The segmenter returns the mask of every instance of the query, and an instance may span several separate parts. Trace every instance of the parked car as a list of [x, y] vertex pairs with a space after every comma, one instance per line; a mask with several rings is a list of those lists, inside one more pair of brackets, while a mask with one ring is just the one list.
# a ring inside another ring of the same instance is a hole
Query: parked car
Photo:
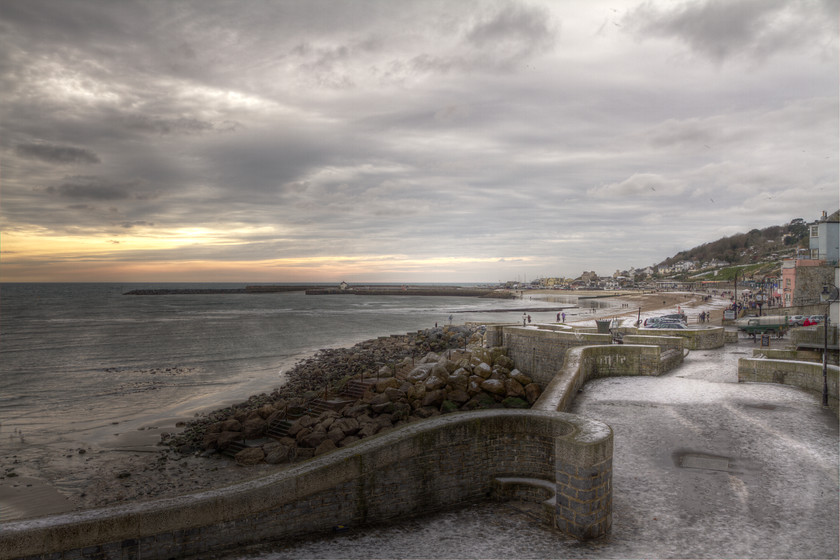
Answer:
[[682, 313], [678, 313], [676, 314], [670, 314], [664, 315], [658, 318], [665, 320], [677, 320], [683, 323], [687, 323], [688, 319], [686, 315]]
[[663, 321], [659, 321], [643, 327], [649, 329], [688, 329], [688, 326], [681, 322], [675, 321], [671, 322]]
[[683, 314], [671, 314], [658, 317], [651, 317], [644, 320], [643, 327], [649, 327], [653, 325], [664, 324], [680, 324], [687, 325], [687, 317]]
[[821, 324], [824, 320], [824, 315], [811, 315], [810, 318], [811, 324]]
[[788, 318], [788, 324], [791, 326], [801, 326], [804, 321], [805, 317], [806, 316], [800, 315], [793, 315]]

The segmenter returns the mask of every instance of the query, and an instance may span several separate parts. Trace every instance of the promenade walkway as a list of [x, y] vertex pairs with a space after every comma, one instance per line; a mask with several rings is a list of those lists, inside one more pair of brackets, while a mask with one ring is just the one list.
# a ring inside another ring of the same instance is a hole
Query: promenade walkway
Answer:
[[821, 409], [819, 396], [787, 386], [737, 383], [737, 358], [752, 355], [753, 342], [745, 341], [717, 350], [691, 352], [682, 366], [659, 378], [640, 377], [601, 379], [587, 384], [570, 411], [609, 423], [615, 431], [613, 529], [608, 539], [584, 544], [533, 523], [527, 515], [506, 504], [483, 504], [383, 528], [354, 531], [252, 556], [265, 559], [306, 558], [736, 558], [838, 558], [838, 530], [838, 420], [831, 412]]

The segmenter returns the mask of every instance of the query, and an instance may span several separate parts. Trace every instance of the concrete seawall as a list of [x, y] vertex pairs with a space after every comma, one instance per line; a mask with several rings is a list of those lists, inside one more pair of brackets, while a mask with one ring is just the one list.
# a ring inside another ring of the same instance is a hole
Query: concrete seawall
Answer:
[[[798, 387], [821, 395], [823, 390], [823, 372], [822, 363], [788, 360], [745, 358], [740, 358], [738, 364], [738, 382], [755, 382], [783, 384]], [[840, 376], [840, 367], [828, 364], [827, 371], [827, 380], [829, 408], [838, 416], [838, 376]]]
[[3, 524], [0, 534], [0, 558], [53, 558], [62, 551], [61, 558], [144, 558], [159, 559], [206, 554], [243, 545], [327, 532], [334, 526], [380, 522], [489, 498], [499, 476], [532, 479], [537, 484], [549, 484], [557, 490], [554, 505], [556, 527], [583, 540], [608, 533], [611, 523], [612, 431], [606, 424], [572, 415], [537, 411], [493, 410], [446, 415], [403, 428], [312, 460], [283, 473], [217, 490], [175, 498]]

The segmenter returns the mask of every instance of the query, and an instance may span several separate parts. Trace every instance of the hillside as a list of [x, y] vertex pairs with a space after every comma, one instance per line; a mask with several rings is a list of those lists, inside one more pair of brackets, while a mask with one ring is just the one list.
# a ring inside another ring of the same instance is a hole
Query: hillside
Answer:
[[770, 259], [777, 260], [789, 255], [793, 255], [796, 249], [808, 247], [809, 232], [807, 223], [800, 217], [783, 226], [772, 226], [762, 229], [754, 229], [746, 233], [740, 233], [722, 238], [712, 242], [706, 243], [686, 251], [682, 251], [658, 264], [658, 268], [666, 268], [682, 261], [709, 262], [716, 260], [726, 262], [732, 265], [751, 264]]
[[[807, 249], [809, 245], [809, 229], [808, 222], [801, 218], [795, 218], [785, 225], [773, 226], [725, 237], [678, 253], [655, 265], [659, 272], [678, 279], [700, 279], [731, 280], [737, 272], [739, 277], [759, 279], [778, 276], [781, 260], [795, 256], [798, 249]], [[689, 271], [667, 273], [677, 265], [684, 262], [693, 262], [697, 266]], [[829, 221], [837, 221], [840, 210], [828, 217]]]

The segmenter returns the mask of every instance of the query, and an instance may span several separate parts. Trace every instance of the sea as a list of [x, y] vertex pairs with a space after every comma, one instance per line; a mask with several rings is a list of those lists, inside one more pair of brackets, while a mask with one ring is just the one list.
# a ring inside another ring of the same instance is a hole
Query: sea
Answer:
[[150, 295], [124, 295], [132, 289], [244, 288], [246, 284], [1, 283], [0, 288], [0, 452], [10, 439], [36, 445], [68, 440], [81, 445], [97, 442], [110, 433], [117, 422], [129, 429], [162, 418], [189, 418], [276, 388], [284, 382], [284, 373], [298, 361], [323, 348], [346, 347], [367, 339], [464, 322], [520, 322], [527, 308], [543, 307], [550, 310], [528, 312], [534, 322], [553, 322], [562, 307], [570, 320], [591, 310], [577, 306], [575, 296], [535, 302], [526, 292], [521, 299], [509, 300], [468, 297], [312, 295], [296, 292]]

